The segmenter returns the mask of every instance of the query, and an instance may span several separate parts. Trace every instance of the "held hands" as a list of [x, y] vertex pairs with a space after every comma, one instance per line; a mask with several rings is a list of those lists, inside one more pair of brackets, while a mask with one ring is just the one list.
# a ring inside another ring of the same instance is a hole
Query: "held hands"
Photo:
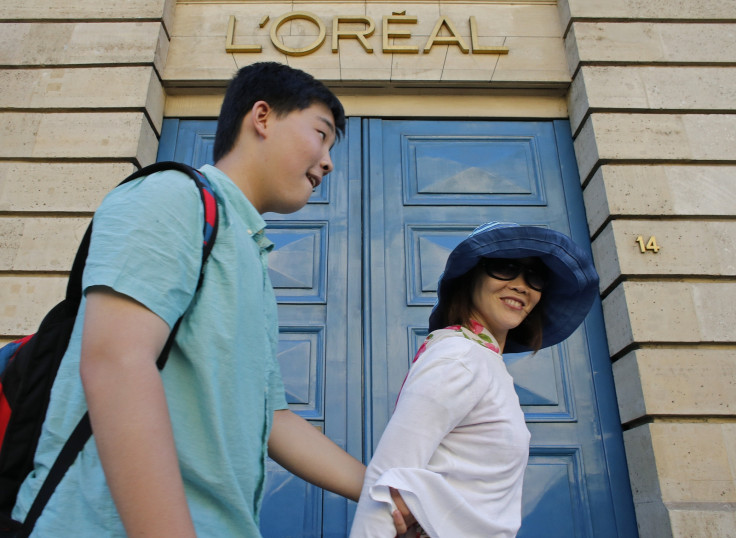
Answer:
[[390, 488], [391, 497], [397, 507], [397, 509], [392, 514], [396, 531], [398, 537], [411, 536], [408, 532], [415, 524], [416, 520], [408, 508], [400, 494], [396, 489]]

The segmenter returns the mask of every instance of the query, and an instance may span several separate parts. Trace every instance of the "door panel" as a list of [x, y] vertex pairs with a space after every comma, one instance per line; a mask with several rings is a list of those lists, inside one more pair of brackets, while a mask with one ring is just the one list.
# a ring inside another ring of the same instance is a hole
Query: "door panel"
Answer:
[[[436, 285], [449, 252], [479, 224], [491, 220], [505, 220], [547, 227], [570, 234], [583, 248], [589, 248], [582, 198], [567, 122], [382, 121], [351, 118], [345, 138], [331, 151], [335, 169], [315, 192], [306, 207], [293, 215], [266, 214], [269, 238], [277, 244], [268, 261], [279, 305], [280, 337], [278, 353], [290, 407], [355, 456], [369, 459], [391, 412], [411, 359], [427, 334], [427, 319], [436, 297]], [[529, 464], [525, 477], [521, 537], [637, 536], [599, 300], [583, 326], [564, 343], [536, 354], [507, 354], [504, 358], [513, 377], [532, 437]], [[303, 482], [268, 460], [269, 477], [262, 515], [262, 530], [266, 537], [346, 536], [355, 505]], [[158, 160], [177, 160], [198, 166], [211, 161], [216, 122], [165, 120]]]

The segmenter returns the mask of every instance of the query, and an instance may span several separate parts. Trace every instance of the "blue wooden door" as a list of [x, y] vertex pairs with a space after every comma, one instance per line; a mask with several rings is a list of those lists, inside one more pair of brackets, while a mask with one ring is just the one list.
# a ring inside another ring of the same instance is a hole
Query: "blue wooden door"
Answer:
[[[350, 118], [346, 137], [333, 148], [335, 169], [302, 210], [290, 216], [266, 215], [275, 250], [270, 257], [270, 270], [279, 303], [280, 331], [279, 356], [290, 406], [358, 458], [369, 458], [388, 419], [411, 358], [425, 336], [428, 314], [435, 299], [436, 283], [449, 252], [475, 225], [490, 220], [508, 220], [550, 227], [570, 234], [584, 247], [589, 248], [582, 201], [567, 122], [488, 122], [360, 120]], [[530, 462], [525, 478], [522, 536], [568, 537], [575, 536], [636, 536], [636, 530], [600, 308], [598, 303], [583, 328], [561, 345], [534, 355], [506, 355], [532, 434]], [[346, 536], [353, 507], [342, 499], [306, 484], [269, 461], [269, 482], [262, 515], [262, 531], [266, 537]], [[198, 166], [211, 161], [215, 122], [166, 120], [158, 160], [174, 159]]]
[[[427, 320], [436, 296], [437, 282], [450, 251], [480, 223], [496, 220], [548, 227], [569, 234], [583, 247], [589, 249], [581, 193], [567, 121], [543, 122], [394, 121], [370, 120], [366, 130], [366, 152], [369, 165], [365, 183], [367, 260], [365, 286], [368, 291], [366, 308], [367, 338], [365, 370], [371, 397], [366, 406], [366, 452], [373, 450], [389, 417], [409, 363], [427, 334]], [[583, 327], [564, 343], [536, 354], [509, 354], [504, 357], [515, 384], [532, 435], [529, 463], [524, 482], [522, 537], [592, 537], [637, 536], [599, 302]]]

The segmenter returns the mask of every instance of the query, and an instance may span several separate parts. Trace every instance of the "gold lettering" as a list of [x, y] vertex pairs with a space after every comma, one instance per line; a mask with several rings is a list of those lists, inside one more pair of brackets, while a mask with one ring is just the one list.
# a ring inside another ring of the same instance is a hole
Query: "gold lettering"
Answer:
[[[304, 11], [297, 11], [282, 15], [273, 21], [270, 30], [270, 37], [274, 47], [284, 54], [292, 56], [303, 56], [314, 52], [322, 46], [326, 37], [325, 24], [314, 14]], [[463, 54], [509, 54], [509, 48], [504, 46], [480, 46], [478, 26], [475, 15], [469, 17], [471, 48], [468, 47], [465, 38], [458, 31], [451, 19], [442, 15], [437, 21], [423, 49], [424, 54], [428, 54], [435, 45], [453, 45], [458, 47]], [[373, 53], [373, 48], [368, 39], [375, 34], [376, 24], [372, 18], [361, 15], [335, 15], [332, 21], [332, 53], [338, 53], [340, 39], [356, 39], [367, 53]], [[415, 24], [419, 21], [417, 16], [406, 15], [406, 10], [383, 17], [382, 53], [398, 53], [419, 54], [419, 47], [411, 44], [397, 44], [397, 40], [409, 39], [413, 36], [411, 30], [396, 30], [389, 25], [408, 24]], [[296, 48], [286, 45], [278, 35], [279, 29], [286, 23], [294, 20], [302, 20], [314, 24], [318, 29], [318, 34], [313, 42], [306, 46]], [[236, 17], [231, 15], [228, 21], [226, 48], [226, 53], [262, 53], [262, 46], [254, 44], [235, 44], [235, 33]], [[340, 25], [363, 24], [364, 29], [341, 29]], [[259, 28], [265, 28], [270, 19], [269, 15], [264, 15], [259, 22]]]
[[[424, 54], [428, 53], [435, 44], [457, 45], [464, 55], [469, 52], [469, 48], [459, 35], [454, 25], [450, 19], [444, 16], [437, 21], [433, 30], [424, 48]], [[443, 26], [447, 29], [451, 36], [438, 36]]]
[[[273, 22], [270, 32], [271, 41], [276, 48], [283, 53], [292, 56], [301, 56], [309, 54], [318, 49], [323, 44], [326, 34], [325, 26], [318, 17], [308, 12], [302, 12], [298, 11], [296, 12], [288, 13], [279, 17]], [[294, 48], [284, 45], [279, 39], [277, 33], [281, 25], [295, 19], [301, 19], [306, 20], [316, 25], [319, 30], [319, 34], [315, 41], [306, 47]]]
[[234, 45], [234, 39], [235, 25], [236, 19], [234, 15], [229, 17], [226, 44], [226, 53], [247, 52], [261, 52], [263, 48], [259, 45]]
[[473, 54], [508, 54], [509, 48], [504, 46], [490, 47], [483, 47], [479, 44], [477, 24], [476, 20], [474, 16], [470, 16], [471, 41]]
[[[371, 18], [362, 16], [350, 16], [338, 15], [333, 18], [332, 52], [338, 52], [338, 40], [341, 38], [353, 38], [358, 40], [366, 52], [373, 53], [373, 48], [368, 42], [366, 38], [372, 36], [375, 30], [375, 23]], [[348, 23], [364, 23], [367, 27], [361, 31], [359, 30], [339, 30], [339, 25], [341, 22]]]
[[418, 54], [418, 47], [413, 45], [397, 45], [388, 43], [390, 39], [405, 39], [411, 37], [411, 31], [389, 31], [388, 24], [416, 24], [418, 20], [416, 16], [411, 16], [400, 14], [393, 14], [392, 16], [383, 16], [383, 52]]

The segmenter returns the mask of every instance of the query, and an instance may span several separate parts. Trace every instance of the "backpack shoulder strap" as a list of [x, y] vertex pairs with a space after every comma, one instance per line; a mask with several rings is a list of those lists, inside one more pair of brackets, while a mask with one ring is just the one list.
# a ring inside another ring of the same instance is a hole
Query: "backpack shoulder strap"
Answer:
[[[213, 188], [203, 174], [188, 164], [170, 161], [162, 161], [147, 166], [126, 177], [118, 186], [155, 173], [168, 170], [177, 170], [189, 176], [195, 183], [200, 193], [205, 215], [204, 223], [202, 261], [198, 288], [202, 283], [204, 265], [214, 244], [218, 227], [218, 210]], [[92, 222], [90, 222], [81, 242], [73, 263], [68, 281], [66, 293], [67, 299], [74, 299], [77, 303], [81, 300], [82, 288], [82, 277], [89, 250], [92, 230]]]
[[[29, 510], [17, 536], [22, 537], [29, 536], [42, 511], [66, 472], [72, 464], [92, 434], [89, 414], [85, 413], [62, 448]], [[218, 227], [218, 215], [216, 199], [212, 188], [206, 177], [200, 172], [186, 164], [166, 161], [152, 164], [137, 171], [122, 181], [120, 185], [136, 179], [166, 170], [179, 170], [194, 180], [199, 190], [204, 209], [204, 217], [202, 262], [197, 289], [202, 285], [205, 264], [214, 244]], [[92, 227], [90, 223], [75, 258], [67, 287], [67, 297], [81, 297], [82, 275], [89, 249]], [[182, 315], [173, 327], [156, 363], [159, 369], [163, 369], [183, 317]]]

